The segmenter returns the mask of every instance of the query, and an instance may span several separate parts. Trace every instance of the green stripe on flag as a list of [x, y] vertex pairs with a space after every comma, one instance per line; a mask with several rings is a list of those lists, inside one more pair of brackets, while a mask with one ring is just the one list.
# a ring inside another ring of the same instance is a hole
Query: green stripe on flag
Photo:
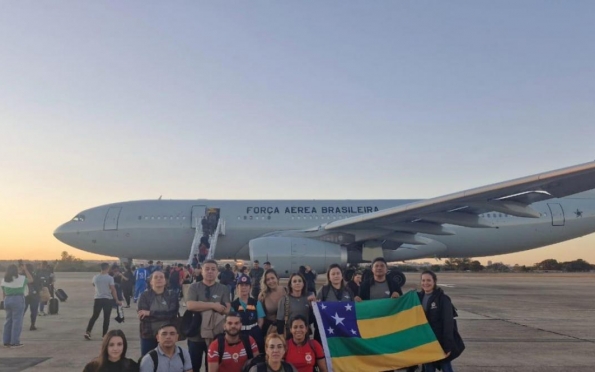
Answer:
[[357, 337], [333, 337], [327, 338], [328, 346], [332, 358], [338, 357], [361, 355], [377, 355], [392, 354], [405, 351], [437, 340], [430, 326], [427, 323], [422, 325], [416, 326], [400, 332], [379, 337], [364, 339]]
[[415, 291], [411, 291], [397, 299], [381, 299], [370, 301], [359, 302], [355, 304], [357, 319], [361, 320], [379, 318], [389, 316], [414, 307], [421, 304], [420, 303], [418, 296]]

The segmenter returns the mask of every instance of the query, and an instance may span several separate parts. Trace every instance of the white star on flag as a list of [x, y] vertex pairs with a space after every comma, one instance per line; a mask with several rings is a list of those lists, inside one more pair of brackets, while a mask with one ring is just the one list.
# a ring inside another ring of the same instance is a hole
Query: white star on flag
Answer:
[[321, 304], [321, 308], [322, 310], [326, 309], [327, 305], [326, 307], [324, 304]]
[[328, 333], [331, 334], [333, 334], [334, 330], [330, 327], [328, 329]]
[[336, 324], [337, 325], [341, 324], [345, 325], [341, 322], [346, 318], [342, 318], [338, 316], [338, 313], [336, 313], [335, 316], [331, 317], [335, 320]]
[[357, 333], [358, 332], [352, 329], [351, 331], [353, 335], [356, 335]]
[[345, 306], [346, 311], [351, 311], [352, 307], [352, 305], [348, 304]]

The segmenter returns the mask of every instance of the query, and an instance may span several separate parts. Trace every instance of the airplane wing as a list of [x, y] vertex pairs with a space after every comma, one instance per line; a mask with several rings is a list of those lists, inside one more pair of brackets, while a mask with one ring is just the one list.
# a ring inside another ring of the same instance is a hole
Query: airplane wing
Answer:
[[413, 245], [416, 239], [412, 234], [421, 233], [437, 235], [449, 235], [453, 233], [442, 225], [447, 224], [476, 228], [494, 226], [479, 215], [493, 211], [519, 217], [539, 218], [541, 214], [529, 206], [534, 202], [563, 197], [585, 191], [595, 189], [595, 162], [587, 163], [529, 176], [416, 202], [332, 222], [317, 228], [319, 235], [323, 231], [329, 232], [367, 230], [377, 230], [372, 234], [377, 235], [379, 229], [402, 235], [394, 239], [401, 241], [410, 240]]

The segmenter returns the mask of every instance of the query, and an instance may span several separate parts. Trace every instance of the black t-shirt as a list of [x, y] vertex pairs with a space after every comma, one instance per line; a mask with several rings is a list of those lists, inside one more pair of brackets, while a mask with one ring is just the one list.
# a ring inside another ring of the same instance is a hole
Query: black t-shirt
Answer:
[[139, 372], [139, 365], [134, 361], [130, 359], [126, 358], [127, 359], [122, 359], [117, 362], [112, 362], [108, 360], [106, 364], [99, 369], [97, 369], [95, 361], [88, 363], [84, 368], [83, 372]]

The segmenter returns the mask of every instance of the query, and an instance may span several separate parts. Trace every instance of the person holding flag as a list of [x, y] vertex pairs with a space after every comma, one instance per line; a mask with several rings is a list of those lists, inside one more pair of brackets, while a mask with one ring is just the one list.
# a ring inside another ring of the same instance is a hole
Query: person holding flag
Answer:
[[453, 368], [451, 364], [451, 360], [457, 357], [461, 353], [464, 346], [457, 346], [455, 334], [458, 335], [456, 328], [454, 317], [454, 309], [450, 297], [446, 295], [442, 289], [437, 286], [437, 275], [428, 269], [421, 274], [421, 290], [418, 294], [420, 300], [426, 316], [431, 327], [445, 353], [445, 359], [432, 363], [424, 364], [424, 372], [435, 372], [438, 366], [443, 372], [454, 372]]
[[313, 309], [320, 334], [329, 371], [391, 371], [445, 359], [445, 354], [426, 318], [417, 293], [412, 290], [403, 296], [399, 285], [386, 278], [387, 266], [384, 258], [378, 258], [373, 261], [372, 269], [374, 276], [361, 284], [359, 296], [355, 297], [355, 302], [333, 301], [313, 302]]

